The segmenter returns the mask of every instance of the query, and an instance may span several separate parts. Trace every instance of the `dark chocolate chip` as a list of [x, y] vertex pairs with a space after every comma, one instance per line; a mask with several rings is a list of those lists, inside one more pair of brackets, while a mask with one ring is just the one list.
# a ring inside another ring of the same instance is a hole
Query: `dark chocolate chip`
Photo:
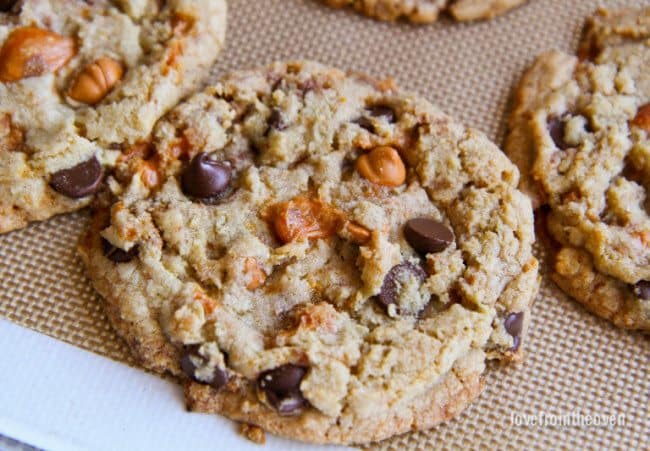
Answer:
[[287, 364], [265, 372], [260, 377], [259, 381], [261, 389], [270, 390], [279, 393], [283, 393], [299, 387], [300, 383], [307, 370], [303, 367], [291, 364]]
[[404, 227], [404, 234], [407, 241], [418, 253], [425, 255], [429, 253], [435, 253], [440, 252], [447, 248], [454, 240], [454, 233], [444, 224], [431, 218], [415, 218], [408, 221]]
[[186, 195], [202, 199], [209, 199], [220, 198], [228, 192], [229, 185], [231, 178], [231, 168], [226, 164], [211, 160], [207, 153], [198, 153], [191, 161], [189, 165], [182, 175], [182, 185], [183, 191]]
[[426, 278], [426, 272], [419, 266], [407, 261], [394, 266], [386, 275], [382, 284], [377, 300], [382, 304], [387, 307], [392, 304], [396, 303], [399, 297], [399, 291], [400, 285], [399, 280], [403, 277], [405, 273], [414, 276], [421, 284]]
[[280, 414], [287, 415], [298, 413], [307, 403], [300, 390], [300, 384], [306, 373], [306, 368], [291, 364], [286, 364], [274, 369], [266, 371], [259, 376], [258, 381], [258, 386], [266, 395], [268, 401]]
[[521, 339], [521, 335], [523, 328], [523, 324], [524, 312], [517, 312], [515, 313], [511, 313], [507, 315], [504, 321], [504, 326], [506, 330], [513, 338], [513, 345], [512, 350], [515, 351], [519, 348]]
[[9, 12], [18, 1], [16, 0], [0, 0], [0, 11], [3, 12]]
[[547, 125], [549, 133], [555, 145], [561, 150], [565, 150], [571, 147], [565, 140], [564, 136], [565, 134], [565, 124], [563, 120], [557, 117], [552, 117], [554, 118], [550, 118]]
[[373, 123], [372, 120], [365, 116], [363, 116], [351, 122], [358, 124], [357, 125], [360, 127], [370, 132], [370, 133], [374, 133], [375, 128]]
[[274, 108], [271, 113], [268, 120], [268, 128], [266, 134], [273, 130], [281, 131], [287, 128], [287, 125], [284, 120], [281, 110]]
[[382, 105], [374, 105], [367, 109], [371, 116], [378, 118], [383, 118], [390, 123], [394, 123], [396, 119], [396, 115], [394, 110], [390, 106]]
[[129, 262], [135, 258], [138, 254], [139, 249], [138, 245], [134, 245], [128, 252], [115, 246], [103, 237], [101, 239], [104, 254], [107, 258], [116, 263], [125, 263]]
[[308, 403], [299, 390], [297, 391], [292, 391], [282, 396], [280, 396], [274, 392], [267, 391], [266, 394], [267, 399], [272, 406], [282, 415], [290, 415], [299, 413]]
[[395, 123], [396, 117], [394, 110], [390, 107], [383, 105], [374, 105], [368, 108], [368, 115], [364, 115], [353, 121], [353, 122], [357, 124], [362, 128], [372, 133], [376, 132], [375, 131], [375, 126], [373, 122], [369, 117], [379, 118], [383, 118], [390, 123]]
[[642, 280], [634, 284], [634, 292], [637, 297], [642, 300], [650, 300], [650, 281]]
[[191, 379], [195, 380], [195, 376], [194, 372], [196, 369], [196, 367], [192, 360], [193, 355], [191, 352], [187, 352], [182, 355], [180, 362], [181, 369], [185, 375], [186, 375]]
[[202, 380], [197, 378], [195, 372], [197, 368], [192, 359], [199, 359], [205, 362], [204, 358], [196, 353], [198, 346], [191, 346], [186, 349], [185, 353], [181, 358], [180, 365], [182, 370], [189, 378], [198, 383], [207, 384], [216, 389], [220, 388], [227, 384], [229, 377], [227, 371], [221, 368], [217, 367], [214, 368], [210, 380]]
[[70, 198], [80, 198], [85, 197], [94, 193], [98, 190], [101, 184], [103, 176], [103, 168], [95, 156], [88, 160], [70, 168], [61, 170], [53, 174], [50, 179], [50, 186], [56, 191]]

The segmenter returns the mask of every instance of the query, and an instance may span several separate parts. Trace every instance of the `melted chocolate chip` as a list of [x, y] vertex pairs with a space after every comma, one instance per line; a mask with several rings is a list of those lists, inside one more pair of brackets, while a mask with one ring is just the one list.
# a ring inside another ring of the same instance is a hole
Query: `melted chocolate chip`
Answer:
[[387, 307], [392, 304], [395, 304], [399, 298], [401, 285], [400, 280], [403, 280], [405, 275], [410, 275], [416, 278], [420, 284], [426, 279], [426, 273], [421, 267], [407, 261], [394, 266], [386, 275], [379, 293], [377, 299], [380, 303]]
[[642, 300], [650, 300], [650, 281], [642, 280], [634, 284], [634, 292], [637, 297]]
[[[191, 358], [194, 355], [190, 352], [186, 352], [186, 353], [182, 355], [180, 362], [181, 369], [185, 375], [192, 379], [195, 379], [194, 370], [195, 372], [196, 367]], [[188, 347], [189, 349], [193, 347]]]
[[50, 186], [57, 192], [71, 198], [80, 198], [85, 197], [94, 193], [98, 190], [101, 184], [103, 176], [103, 168], [97, 159], [95, 157], [69, 168], [53, 173], [50, 179]]
[[261, 374], [258, 379], [258, 388], [264, 392], [269, 403], [282, 415], [291, 415], [299, 412], [307, 403], [300, 390], [300, 384], [306, 373], [306, 368], [291, 364], [287, 364], [268, 371]]
[[299, 88], [302, 92], [303, 96], [317, 87], [317, 83], [313, 78], [309, 78], [299, 84]]
[[373, 122], [369, 117], [378, 118], [382, 118], [390, 123], [394, 123], [396, 119], [396, 115], [394, 111], [391, 107], [383, 105], [374, 105], [368, 108], [368, 115], [364, 115], [353, 121], [353, 122], [357, 124], [362, 128], [372, 133], [376, 132], [375, 131], [375, 126]]
[[197, 368], [193, 360], [198, 360], [204, 363], [205, 359], [197, 353], [198, 350], [198, 346], [188, 346], [185, 353], [181, 358], [180, 365], [183, 372], [192, 380], [198, 383], [207, 384], [216, 389], [220, 388], [227, 384], [229, 377], [227, 371], [219, 367], [215, 367], [209, 380], [198, 379], [195, 372]]
[[134, 245], [128, 252], [115, 246], [107, 240], [102, 237], [101, 239], [103, 251], [105, 256], [110, 260], [116, 263], [125, 263], [129, 262], [135, 258], [138, 254], [139, 249], [138, 245]]
[[192, 160], [182, 176], [182, 187], [183, 191], [186, 195], [198, 198], [209, 203], [214, 200], [223, 198], [228, 192], [232, 174], [229, 166], [223, 163], [211, 160], [207, 153], [198, 153]]
[[565, 124], [563, 120], [557, 117], [549, 119], [547, 126], [549, 133], [555, 145], [561, 150], [565, 150], [571, 147], [565, 140], [564, 136], [565, 134]]
[[16, 0], [0, 0], [0, 12], [9, 12], [18, 1]]
[[362, 128], [370, 132], [370, 133], [374, 133], [375, 128], [373, 122], [367, 117], [363, 116], [351, 122], [358, 124], [356, 125], [358, 125]]
[[507, 315], [504, 321], [504, 326], [506, 330], [513, 338], [513, 345], [512, 350], [515, 351], [519, 348], [521, 340], [521, 335], [523, 327], [524, 312], [518, 312], [516, 313], [511, 313]]
[[392, 107], [384, 105], [372, 105], [368, 110], [371, 116], [378, 118], [383, 118], [390, 123], [394, 123], [396, 119], [396, 114]]
[[408, 243], [419, 253], [425, 255], [429, 253], [435, 253], [440, 252], [447, 248], [454, 240], [454, 235], [451, 229], [441, 222], [428, 218], [415, 218], [408, 221], [404, 227], [404, 235]]
[[282, 113], [278, 108], [274, 108], [271, 113], [268, 120], [268, 128], [266, 134], [270, 133], [271, 130], [281, 131], [287, 128], [287, 125], [284, 120]]
[[282, 415], [291, 415], [300, 413], [307, 404], [306, 400], [298, 390], [284, 395], [281, 397], [273, 392], [267, 392], [266, 394], [268, 402]]

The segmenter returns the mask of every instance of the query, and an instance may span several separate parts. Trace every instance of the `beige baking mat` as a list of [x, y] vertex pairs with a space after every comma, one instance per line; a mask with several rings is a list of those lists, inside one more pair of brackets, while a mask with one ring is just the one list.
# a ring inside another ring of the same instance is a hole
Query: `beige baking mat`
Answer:
[[[374, 22], [350, 12], [330, 10], [315, 0], [230, 0], [228, 48], [214, 72], [216, 76], [226, 70], [257, 65], [280, 59], [308, 58], [378, 76], [392, 76], [402, 86], [422, 94], [453, 115], [501, 142], [504, 134], [504, 115], [512, 85], [535, 55], [548, 48], [574, 49], [582, 20], [598, 6], [641, 6], [645, 1], [534, 0], [507, 15], [487, 23], [457, 25], [446, 20], [424, 27]], [[535, 305], [526, 363], [517, 368], [493, 369], [486, 378], [486, 389], [479, 399], [459, 417], [428, 432], [404, 435], [373, 446], [378, 449], [395, 450], [409, 449], [534, 448], [650, 449], [650, 340], [639, 334], [620, 331], [584, 311], [581, 307], [563, 297], [551, 283], [545, 281]], [[120, 361], [132, 364], [124, 344], [112, 333], [75, 254], [75, 243], [88, 220], [86, 212], [61, 217], [0, 237], [0, 317]], [[523, 415], [625, 415], [621, 425], [607, 427], [547, 426], [522, 426]]]

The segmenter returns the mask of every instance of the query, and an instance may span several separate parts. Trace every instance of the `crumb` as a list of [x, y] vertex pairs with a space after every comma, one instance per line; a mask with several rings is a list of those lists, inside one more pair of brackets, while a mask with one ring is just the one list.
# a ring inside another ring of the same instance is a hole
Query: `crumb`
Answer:
[[251, 441], [257, 444], [261, 445], [265, 444], [266, 439], [264, 430], [257, 426], [245, 423], [240, 423], [239, 433], [246, 438]]

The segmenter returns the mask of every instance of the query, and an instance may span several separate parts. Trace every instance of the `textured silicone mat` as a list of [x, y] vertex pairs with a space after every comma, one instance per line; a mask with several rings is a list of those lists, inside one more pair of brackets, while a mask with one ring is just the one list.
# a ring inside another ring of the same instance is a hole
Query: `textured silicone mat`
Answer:
[[[598, 6], [642, 6], [646, 1], [534, 0], [496, 20], [475, 24], [455, 24], [445, 19], [431, 26], [377, 23], [348, 11], [328, 9], [315, 0], [230, 0], [228, 47], [214, 71], [215, 77], [227, 70], [259, 65], [278, 59], [307, 58], [381, 77], [392, 76], [402, 86], [420, 93], [466, 123], [487, 133], [492, 139], [502, 143], [508, 99], [513, 85], [537, 53], [552, 47], [570, 51], [575, 48], [582, 21]], [[650, 449], [650, 339], [639, 334], [617, 330], [564, 297], [551, 283], [545, 280], [536, 303], [526, 362], [518, 367], [493, 368], [486, 378], [486, 391], [461, 416], [428, 432], [409, 434], [370, 446], [378, 450], [483, 448], [542, 449]], [[117, 360], [132, 364], [124, 344], [112, 332], [75, 254], [75, 244], [88, 219], [87, 212], [59, 217], [0, 237], [0, 315], [14, 322]], [[621, 424], [613, 426], [525, 426], [523, 414], [540, 418], [570, 414], [623, 416]]]

